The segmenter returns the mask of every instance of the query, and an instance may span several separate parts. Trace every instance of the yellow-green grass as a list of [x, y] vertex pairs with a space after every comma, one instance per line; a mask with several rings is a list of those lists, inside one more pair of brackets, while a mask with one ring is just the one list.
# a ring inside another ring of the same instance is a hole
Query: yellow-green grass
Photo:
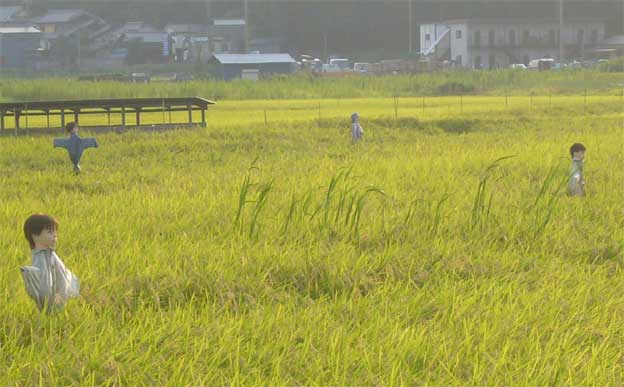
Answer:
[[[536, 98], [534, 107], [517, 98], [505, 109], [499, 97], [465, 97], [463, 114], [456, 98], [430, 99], [423, 116], [419, 99], [400, 99], [398, 120], [394, 119], [394, 99], [322, 100], [320, 123], [317, 101], [247, 101], [221, 103], [210, 110], [206, 129], [96, 135], [101, 148], [85, 151], [82, 176], [74, 177], [65, 151], [51, 148], [51, 136], [0, 136], [0, 321], [0, 385], [208, 385], [619, 385], [624, 373], [623, 189], [624, 169], [622, 118], [618, 98], [590, 103], [586, 110], [583, 98], [559, 99], [550, 108], [547, 97]], [[51, 213], [61, 222], [57, 252], [82, 282], [82, 298], [70, 302], [62, 315], [41, 316], [26, 295], [18, 267], [31, 261], [21, 227], [27, 215], [38, 211]], [[587, 145], [587, 198], [566, 198], [561, 189], [569, 167], [568, 147], [577, 140]], [[354, 147], [350, 142], [348, 115], [355, 110], [363, 116], [365, 140]]]
[[276, 77], [259, 81], [241, 81], [229, 82], [213, 80], [198, 80], [190, 82], [169, 83], [155, 82], [144, 84], [113, 82], [83, 82], [67, 78], [17, 79], [0, 77], [0, 100], [11, 101], [65, 99], [159, 97], [199, 95], [208, 98], [220, 100], [336, 98], [357, 97], [364, 98], [424, 95], [475, 94], [502, 95], [582, 95], [586, 93], [620, 95], [624, 86], [621, 73], [608, 73], [591, 70], [561, 71], [533, 71], [498, 70], [494, 71], [447, 71], [409, 75], [377, 76], [317, 77], [306, 74], [284, 77]]

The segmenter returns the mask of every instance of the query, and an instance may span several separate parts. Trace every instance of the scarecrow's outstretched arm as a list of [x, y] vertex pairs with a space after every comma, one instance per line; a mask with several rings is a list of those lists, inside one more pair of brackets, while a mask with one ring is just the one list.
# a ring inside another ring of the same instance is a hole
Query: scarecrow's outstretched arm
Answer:
[[69, 145], [70, 145], [70, 141], [69, 139], [61, 138], [55, 138], [53, 141], [54, 147], [61, 147], [67, 149], [68, 149]]
[[98, 144], [95, 138], [83, 138], [85, 139], [81, 139], [81, 144], [83, 149], [90, 148], [98, 148]]

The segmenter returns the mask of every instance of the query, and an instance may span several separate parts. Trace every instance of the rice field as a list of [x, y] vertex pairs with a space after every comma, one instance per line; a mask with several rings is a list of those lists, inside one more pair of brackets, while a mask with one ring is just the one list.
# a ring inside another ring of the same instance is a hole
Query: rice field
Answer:
[[[207, 129], [97, 134], [100, 148], [84, 153], [81, 176], [74, 176], [65, 152], [51, 147], [52, 136], [1, 136], [0, 146], [0, 386], [239, 386], [589, 385], [620, 386], [624, 377], [624, 120], [621, 96], [540, 96], [399, 97], [221, 101], [209, 111]], [[60, 220], [58, 254], [82, 282], [81, 298], [71, 301], [61, 315], [40, 315], [24, 290], [18, 267], [31, 262], [22, 222], [33, 212], [48, 212]], [[573, 142], [583, 142], [588, 148], [586, 171], [588, 197], [580, 199], [564, 195], [570, 160], [567, 150]], [[364, 141], [354, 146], [350, 143], [349, 114], [359, 111], [365, 131]], [[91, 116], [94, 125], [103, 117]]]

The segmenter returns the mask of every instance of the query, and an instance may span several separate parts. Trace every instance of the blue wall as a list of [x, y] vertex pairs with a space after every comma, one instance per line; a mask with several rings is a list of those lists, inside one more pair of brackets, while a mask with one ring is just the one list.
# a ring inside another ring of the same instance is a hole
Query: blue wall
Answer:
[[259, 70], [261, 76], [280, 74], [290, 74], [294, 72], [294, 64], [284, 63], [268, 63], [266, 64], [219, 64], [220, 74], [221, 78], [227, 80], [240, 79], [242, 75], [242, 70], [247, 69], [255, 69]]
[[33, 69], [35, 61], [35, 51], [40, 45], [40, 33], [12, 33], [10, 34], [0, 34], [0, 68], [16, 68]]

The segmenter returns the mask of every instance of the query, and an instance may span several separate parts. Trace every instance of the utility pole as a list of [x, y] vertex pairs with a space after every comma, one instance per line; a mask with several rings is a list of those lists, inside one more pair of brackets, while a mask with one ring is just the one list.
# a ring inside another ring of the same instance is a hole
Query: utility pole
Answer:
[[249, 35], [248, 30], [249, 32], [248, 12], [248, 0], [243, 0], [244, 2], [244, 22], [245, 20], [244, 32], [245, 34], [244, 41], [245, 39], [244, 46], [245, 53], [247, 53], [249, 49], [248, 40], [249, 42]]
[[78, 38], [77, 47], [77, 66], [79, 70], [81, 66], [81, 30], [78, 30], [77, 33], [77, 40]]
[[409, 54], [412, 55], [413, 53], [413, 0], [408, 0], [409, 16]]
[[205, 11], [206, 23], [205, 23], [208, 27], [211, 23], [211, 0], [205, 0]]
[[563, 63], [565, 58], [564, 39], [564, 0], [559, 0], [559, 63]]
[[328, 63], [328, 35], [326, 30], [323, 30], [323, 51], [322, 60], [324, 63]]

